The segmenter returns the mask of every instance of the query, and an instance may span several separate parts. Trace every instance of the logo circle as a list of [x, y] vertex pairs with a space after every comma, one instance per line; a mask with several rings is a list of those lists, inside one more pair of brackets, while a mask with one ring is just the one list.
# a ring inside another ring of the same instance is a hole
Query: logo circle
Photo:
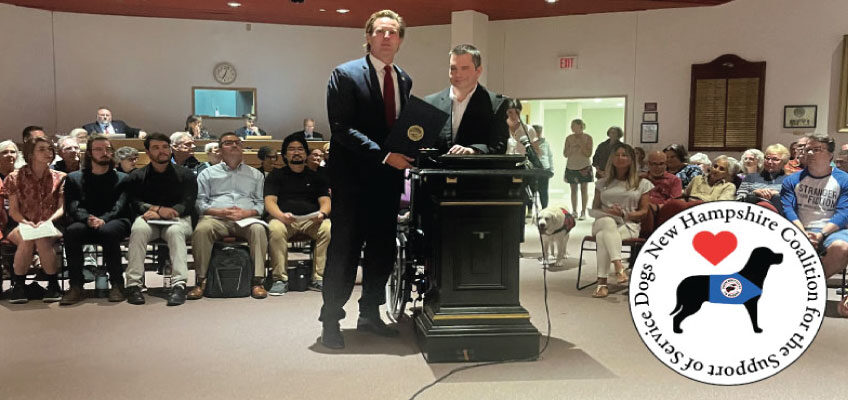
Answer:
[[413, 125], [409, 127], [407, 131], [407, 135], [409, 139], [416, 142], [421, 140], [424, 136], [424, 131], [422, 127], [418, 125]]
[[741, 385], [763, 380], [783, 371], [805, 352], [819, 331], [824, 315], [827, 293], [823, 269], [818, 254], [803, 232], [788, 220], [771, 210], [743, 202], [719, 201], [700, 204], [682, 211], [658, 227], [646, 241], [634, 262], [629, 294], [631, 315], [636, 331], [648, 349], [666, 366], [679, 374], [700, 382], [718, 385]]

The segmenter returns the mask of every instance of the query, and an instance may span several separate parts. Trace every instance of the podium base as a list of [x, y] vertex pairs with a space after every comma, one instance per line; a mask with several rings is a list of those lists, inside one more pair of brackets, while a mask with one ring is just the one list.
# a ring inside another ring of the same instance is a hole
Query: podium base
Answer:
[[426, 304], [422, 309], [416, 311], [413, 317], [418, 344], [427, 362], [433, 363], [442, 362], [475, 362], [512, 360], [523, 359], [529, 361], [537, 359], [539, 352], [540, 333], [529, 321], [529, 313], [522, 306], [454, 307], [443, 307], [436, 313]]

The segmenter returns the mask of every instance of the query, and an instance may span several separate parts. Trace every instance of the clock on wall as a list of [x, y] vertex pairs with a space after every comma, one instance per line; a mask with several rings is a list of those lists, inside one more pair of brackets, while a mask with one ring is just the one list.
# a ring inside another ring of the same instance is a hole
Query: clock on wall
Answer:
[[227, 62], [219, 62], [213, 69], [213, 74], [214, 78], [218, 83], [223, 84], [230, 84], [234, 82], [236, 78], [237, 74], [235, 67], [231, 63]]

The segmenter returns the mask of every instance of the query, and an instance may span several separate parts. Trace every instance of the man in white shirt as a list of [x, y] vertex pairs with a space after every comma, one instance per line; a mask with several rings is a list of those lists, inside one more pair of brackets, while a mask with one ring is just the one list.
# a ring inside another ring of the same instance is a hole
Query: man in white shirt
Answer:
[[449, 76], [451, 85], [442, 91], [428, 96], [424, 100], [450, 115], [439, 137], [438, 148], [450, 154], [501, 154], [505, 153], [509, 132], [504, 97], [488, 90], [477, 82], [483, 71], [481, 54], [477, 48], [469, 44], [461, 44], [451, 49]]

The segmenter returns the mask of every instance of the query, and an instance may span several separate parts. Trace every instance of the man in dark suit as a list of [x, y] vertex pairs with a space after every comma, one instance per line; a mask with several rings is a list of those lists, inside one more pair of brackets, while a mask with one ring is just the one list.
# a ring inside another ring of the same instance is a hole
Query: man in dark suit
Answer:
[[247, 136], [267, 136], [267, 133], [256, 125], [256, 116], [253, 114], [244, 114], [242, 117], [244, 118], [245, 126], [242, 127], [235, 130], [235, 134], [239, 137], [243, 139]]
[[477, 82], [483, 70], [481, 54], [477, 48], [468, 44], [461, 44], [452, 49], [450, 53], [450, 70], [449, 75], [451, 86], [438, 93], [427, 96], [424, 100], [451, 115], [440, 134], [437, 144], [439, 149], [450, 154], [505, 154], [509, 133], [504, 97], [488, 90]]
[[409, 96], [412, 84], [410, 77], [392, 62], [404, 37], [405, 23], [398, 14], [389, 9], [373, 13], [366, 24], [367, 56], [343, 64], [333, 69], [328, 86], [327, 105], [333, 151], [329, 165], [329, 174], [332, 185], [332, 229], [324, 278], [323, 305], [320, 319], [323, 324], [321, 343], [331, 349], [344, 348], [344, 340], [338, 324], [345, 315], [343, 307], [351, 295], [362, 246], [365, 242], [362, 291], [357, 329], [383, 336], [396, 336], [399, 331], [386, 325], [380, 318], [379, 307], [385, 303], [385, 286], [393, 267], [399, 198], [403, 188], [402, 171], [410, 167], [411, 158], [384, 150], [381, 146]]
[[112, 115], [110, 110], [105, 107], [100, 107], [97, 111], [96, 122], [90, 123], [83, 126], [82, 128], [86, 130], [89, 135], [96, 133], [109, 134], [125, 134], [127, 138], [143, 138], [147, 135], [143, 130], [131, 127], [121, 120], [112, 120]]
[[318, 141], [325, 140], [322, 134], [314, 131], [315, 123], [314, 119], [310, 118], [306, 118], [303, 123], [304, 129], [301, 131], [293, 132], [292, 135], [297, 134], [301, 134], [309, 141], [315, 140]]

